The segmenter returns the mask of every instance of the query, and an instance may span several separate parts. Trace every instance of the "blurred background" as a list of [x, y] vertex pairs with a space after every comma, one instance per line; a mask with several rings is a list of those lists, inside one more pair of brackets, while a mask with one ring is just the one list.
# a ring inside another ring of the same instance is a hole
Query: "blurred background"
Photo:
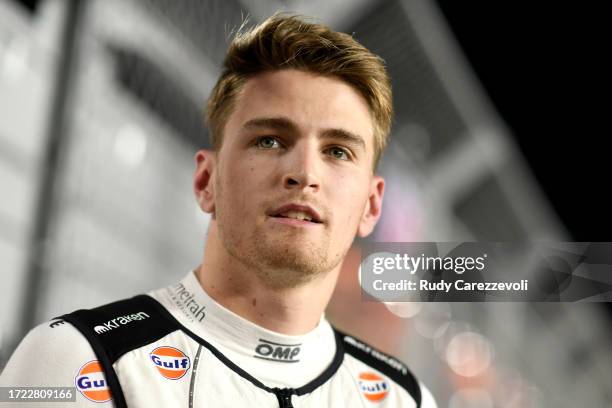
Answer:
[[[0, 370], [28, 329], [55, 316], [175, 283], [200, 261], [208, 218], [200, 212], [190, 192], [194, 152], [209, 145], [201, 111], [215, 82], [231, 34], [247, 14], [255, 24], [280, 9], [316, 17], [336, 29], [347, 32], [385, 59], [393, 81], [396, 117], [390, 145], [379, 170], [388, 180], [382, 220], [370, 239], [378, 241], [516, 241], [520, 240], [607, 241], [610, 235], [609, 200], [603, 196], [607, 179], [607, 154], [586, 91], [600, 89], [591, 69], [599, 66], [599, 52], [591, 52], [594, 25], [576, 10], [499, 3], [414, 0], [258, 0], [146, 0], [34, 1], [0, 0]], [[359, 241], [347, 259], [327, 315], [336, 325], [401, 358], [432, 391], [441, 408], [612, 407], [611, 309], [599, 303], [420, 303], [386, 304], [361, 302], [357, 276]]]

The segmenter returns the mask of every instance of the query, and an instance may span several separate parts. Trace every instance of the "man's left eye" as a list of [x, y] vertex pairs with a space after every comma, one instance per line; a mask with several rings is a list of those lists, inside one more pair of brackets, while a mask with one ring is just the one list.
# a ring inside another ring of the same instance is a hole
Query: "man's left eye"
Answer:
[[280, 147], [280, 142], [279, 144], [278, 140], [273, 137], [269, 136], [264, 136], [259, 138], [258, 138], [256, 142], [257, 147], [259, 147], [265, 149], [272, 149]]
[[342, 160], [349, 160], [350, 158], [348, 152], [344, 149], [336, 146], [328, 149], [329, 154], [335, 158]]

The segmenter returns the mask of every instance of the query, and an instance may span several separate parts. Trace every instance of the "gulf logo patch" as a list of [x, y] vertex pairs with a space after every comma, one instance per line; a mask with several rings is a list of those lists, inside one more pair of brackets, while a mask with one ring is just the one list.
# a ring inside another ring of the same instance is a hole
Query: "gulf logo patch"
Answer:
[[383, 400], [388, 394], [389, 390], [389, 386], [386, 380], [381, 376], [375, 373], [371, 372], [363, 372], [359, 374], [359, 386], [363, 395], [364, 395], [366, 399], [372, 402], [378, 402]]
[[111, 393], [105, 378], [102, 366], [98, 360], [93, 360], [84, 364], [79, 370], [75, 378], [75, 387], [84, 397], [93, 402], [101, 403], [111, 400]]
[[190, 359], [182, 351], [173, 347], [165, 346], [154, 349], [150, 354], [151, 360], [163, 377], [168, 379], [175, 380], [182, 378], [187, 372], [190, 367]]

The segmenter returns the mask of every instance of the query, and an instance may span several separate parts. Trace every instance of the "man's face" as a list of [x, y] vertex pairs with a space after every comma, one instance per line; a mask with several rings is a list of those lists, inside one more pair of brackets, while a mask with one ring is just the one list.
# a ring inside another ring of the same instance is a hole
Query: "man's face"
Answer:
[[[246, 82], [225, 125], [222, 146], [218, 152], [212, 175], [214, 194], [214, 212], [220, 240], [230, 255], [259, 272], [261, 277], [280, 287], [292, 287], [332, 269], [342, 261], [357, 233], [364, 236], [370, 233], [378, 216], [384, 181], [371, 173], [374, 152], [372, 119], [366, 102], [360, 94], [341, 80], [295, 70], [283, 70], [258, 75]], [[376, 214], [372, 217], [372, 205]]]

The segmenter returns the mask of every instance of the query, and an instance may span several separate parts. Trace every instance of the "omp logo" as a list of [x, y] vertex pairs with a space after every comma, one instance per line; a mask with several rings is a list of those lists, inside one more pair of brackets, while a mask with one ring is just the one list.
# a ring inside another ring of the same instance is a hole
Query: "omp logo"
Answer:
[[151, 360], [164, 378], [175, 380], [182, 378], [186, 373], [190, 367], [190, 359], [182, 351], [173, 347], [165, 346], [154, 349], [150, 354]]
[[98, 325], [94, 327], [94, 331], [98, 334], [102, 334], [134, 321], [138, 321], [143, 320], [150, 317], [147, 313], [143, 312], [139, 312], [139, 313], [117, 317], [105, 323]]
[[267, 360], [281, 362], [292, 363], [301, 361], [297, 357], [301, 350], [301, 344], [295, 344], [291, 345], [275, 343], [264, 339], [259, 339], [259, 343], [256, 347], [254, 357]]
[[91, 401], [100, 403], [109, 401], [111, 398], [111, 394], [104, 375], [103, 370], [98, 360], [93, 360], [84, 364], [79, 370], [75, 378], [75, 387], [84, 397]]
[[389, 390], [389, 386], [383, 377], [375, 373], [371, 372], [363, 372], [359, 374], [359, 386], [362, 393], [366, 399], [372, 402], [379, 402], [383, 400], [388, 394]]

